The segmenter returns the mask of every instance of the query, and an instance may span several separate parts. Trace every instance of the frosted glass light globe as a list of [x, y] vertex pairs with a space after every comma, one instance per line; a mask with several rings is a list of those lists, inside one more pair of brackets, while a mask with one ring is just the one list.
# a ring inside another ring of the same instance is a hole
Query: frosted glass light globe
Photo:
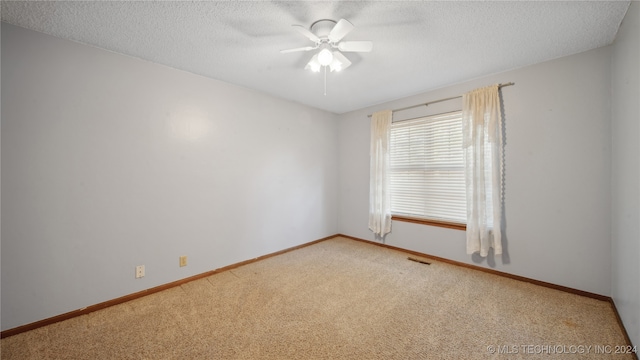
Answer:
[[318, 54], [318, 62], [323, 66], [328, 66], [333, 60], [333, 54], [327, 49], [322, 49]]
[[320, 70], [321, 65], [319, 63], [315, 63], [315, 62], [310, 64], [310, 68], [312, 72], [319, 72]]

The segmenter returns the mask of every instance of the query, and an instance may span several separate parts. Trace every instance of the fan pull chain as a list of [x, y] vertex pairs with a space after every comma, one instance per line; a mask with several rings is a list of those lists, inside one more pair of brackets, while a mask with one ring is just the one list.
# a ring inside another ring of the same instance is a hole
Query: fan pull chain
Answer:
[[327, 66], [323, 66], [324, 70], [324, 96], [326, 96], [326, 80], [327, 70]]

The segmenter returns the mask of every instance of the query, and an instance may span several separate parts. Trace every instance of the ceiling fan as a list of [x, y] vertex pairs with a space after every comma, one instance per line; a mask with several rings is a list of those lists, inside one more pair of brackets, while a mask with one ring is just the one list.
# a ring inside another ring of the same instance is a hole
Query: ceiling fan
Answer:
[[311, 59], [305, 67], [305, 69], [310, 69], [314, 72], [319, 72], [322, 67], [329, 67], [331, 71], [339, 71], [345, 69], [351, 65], [349, 59], [340, 52], [368, 52], [372, 51], [373, 45], [371, 41], [341, 41], [346, 35], [354, 29], [354, 25], [343, 18], [337, 22], [329, 19], [321, 19], [313, 23], [308, 29], [300, 25], [292, 25], [297, 31], [310, 40], [314, 42], [314, 46], [309, 46], [290, 49], [279, 51], [282, 53], [287, 53], [305, 51], [310, 51], [320, 49]]

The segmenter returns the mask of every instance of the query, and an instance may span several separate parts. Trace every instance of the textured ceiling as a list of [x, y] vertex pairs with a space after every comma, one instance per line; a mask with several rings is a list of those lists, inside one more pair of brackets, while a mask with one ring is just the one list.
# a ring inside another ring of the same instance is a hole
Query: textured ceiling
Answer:
[[[567, 2], [513, 1], [470, 2], [394, 1], [210, 1], [204, 2], [150, 1], [37, 1], [6, 1], [2, 0], [2, 20], [16, 25], [221, 80], [336, 113], [342, 113], [477, 77], [521, 67], [611, 44], [629, 5], [628, 1], [571, 1]], [[323, 96], [323, 74], [303, 70], [312, 53], [280, 54], [278, 50], [313, 45], [289, 25], [296, 24], [307, 26], [321, 18], [349, 20], [356, 27], [344, 40], [373, 40], [375, 49], [370, 53], [344, 53], [354, 64], [343, 72], [327, 74], [327, 95]]]

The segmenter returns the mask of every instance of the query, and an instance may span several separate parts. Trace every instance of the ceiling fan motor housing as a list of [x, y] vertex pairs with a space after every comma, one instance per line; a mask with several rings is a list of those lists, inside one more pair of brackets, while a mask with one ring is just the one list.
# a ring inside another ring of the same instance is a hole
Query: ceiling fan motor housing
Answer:
[[328, 37], [330, 32], [337, 23], [336, 21], [329, 19], [320, 19], [311, 24], [310, 31], [320, 38], [321, 43], [328, 43], [329, 41]]

